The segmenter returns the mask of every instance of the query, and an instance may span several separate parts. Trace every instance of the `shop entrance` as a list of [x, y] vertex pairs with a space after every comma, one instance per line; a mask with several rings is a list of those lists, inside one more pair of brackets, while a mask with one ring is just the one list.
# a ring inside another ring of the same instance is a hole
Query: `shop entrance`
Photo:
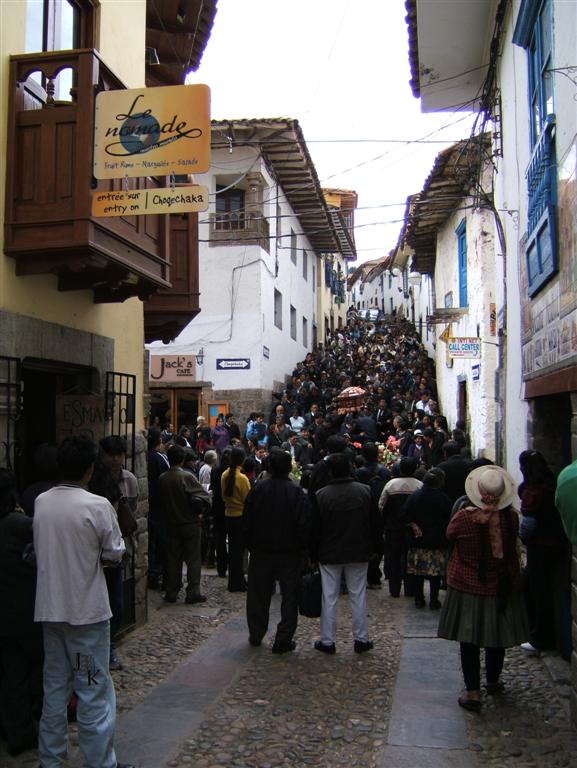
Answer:
[[162, 429], [171, 422], [176, 432], [184, 424], [194, 429], [196, 420], [201, 411], [201, 389], [184, 389], [150, 389], [150, 424]]
[[33, 458], [37, 447], [44, 443], [57, 443], [59, 439], [56, 404], [58, 397], [71, 393], [82, 395], [90, 394], [95, 384], [96, 370], [89, 368], [30, 358], [22, 360], [21, 375], [22, 410], [18, 424], [19, 440], [19, 454], [16, 459], [16, 472], [21, 488], [34, 481]]

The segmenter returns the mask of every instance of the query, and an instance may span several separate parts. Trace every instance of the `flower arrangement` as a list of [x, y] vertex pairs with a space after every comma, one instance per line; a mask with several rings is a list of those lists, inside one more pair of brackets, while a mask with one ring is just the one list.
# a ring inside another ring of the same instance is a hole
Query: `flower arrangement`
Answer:
[[401, 457], [398, 448], [398, 441], [389, 438], [385, 444], [380, 443], [376, 443], [378, 450], [378, 462], [388, 467], [399, 461]]

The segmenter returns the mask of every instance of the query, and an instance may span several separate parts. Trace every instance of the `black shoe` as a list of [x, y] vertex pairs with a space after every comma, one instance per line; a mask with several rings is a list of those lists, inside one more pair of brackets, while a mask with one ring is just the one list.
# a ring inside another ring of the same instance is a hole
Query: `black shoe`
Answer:
[[117, 768], [135, 768], [137, 767], [131, 764], [121, 763], [117, 762], [116, 767]]
[[271, 650], [273, 654], [283, 654], [289, 652], [294, 651], [296, 647], [296, 641], [289, 641], [282, 643], [274, 643]]
[[314, 642], [314, 648], [318, 651], [322, 652], [329, 655], [334, 655], [336, 652], [336, 647], [334, 643], [330, 644], [324, 644], [319, 640]]
[[203, 603], [207, 601], [207, 597], [205, 595], [197, 594], [186, 598], [185, 601], [186, 604], [194, 604]]
[[254, 647], [258, 647], [262, 645], [262, 640], [258, 638], [251, 636], [249, 636], [249, 644]]
[[442, 606], [440, 601], [438, 600], [434, 600], [429, 603], [430, 610], [439, 610]]
[[165, 595], [163, 599], [164, 599], [165, 602], [170, 603], [176, 603], [178, 598], [167, 595]]
[[374, 648], [374, 643], [371, 641], [364, 641], [354, 640], [354, 652], [358, 654], [366, 652]]
[[420, 609], [424, 608], [426, 604], [424, 598], [417, 598], [415, 597], [414, 603], [416, 608]]
[[247, 592], [247, 587], [246, 585], [242, 585], [238, 587], [228, 587], [228, 591], [232, 593], [242, 593]]

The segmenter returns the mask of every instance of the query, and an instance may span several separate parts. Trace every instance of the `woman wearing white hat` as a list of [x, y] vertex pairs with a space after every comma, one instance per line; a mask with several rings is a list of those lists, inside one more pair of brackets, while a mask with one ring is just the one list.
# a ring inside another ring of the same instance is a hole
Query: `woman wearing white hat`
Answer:
[[520, 570], [516, 544], [518, 532], [518, 514], [511, 506], [516, 494], [515, 481], [505, 470], [496, 466], [484, 466], [472, 471], [466, 479], [465, 488], [472, 505], [460, 509], [453, 517], [447, 529], [446, 536], [454, 545], [447, 573], [448, 590], [441, 614], [438, 633], [440, 637], [460, 642], [461, 665], [467, 692], [459, 698], [459, 705], [470, 711], [479, 711], [481, 706], [480, 687], [480, 649], [485, 648], [486, 691], [490, 694], [498, 694], [504, 689], [500, 679], [506, 648], [516, 646], [528, 639], [528, 626], [521, 591]]

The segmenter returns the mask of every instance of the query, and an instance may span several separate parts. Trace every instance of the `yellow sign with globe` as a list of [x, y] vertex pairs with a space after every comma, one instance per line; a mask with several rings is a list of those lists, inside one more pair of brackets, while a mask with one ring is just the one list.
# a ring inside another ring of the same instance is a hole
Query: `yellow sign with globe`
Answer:
[[211, 132], [210, 117], [210, 88], [202, 84], [108, 91], [103, 91], [96, 95], [93, 174], [98, 179], [205, 173], [210, 167]]

